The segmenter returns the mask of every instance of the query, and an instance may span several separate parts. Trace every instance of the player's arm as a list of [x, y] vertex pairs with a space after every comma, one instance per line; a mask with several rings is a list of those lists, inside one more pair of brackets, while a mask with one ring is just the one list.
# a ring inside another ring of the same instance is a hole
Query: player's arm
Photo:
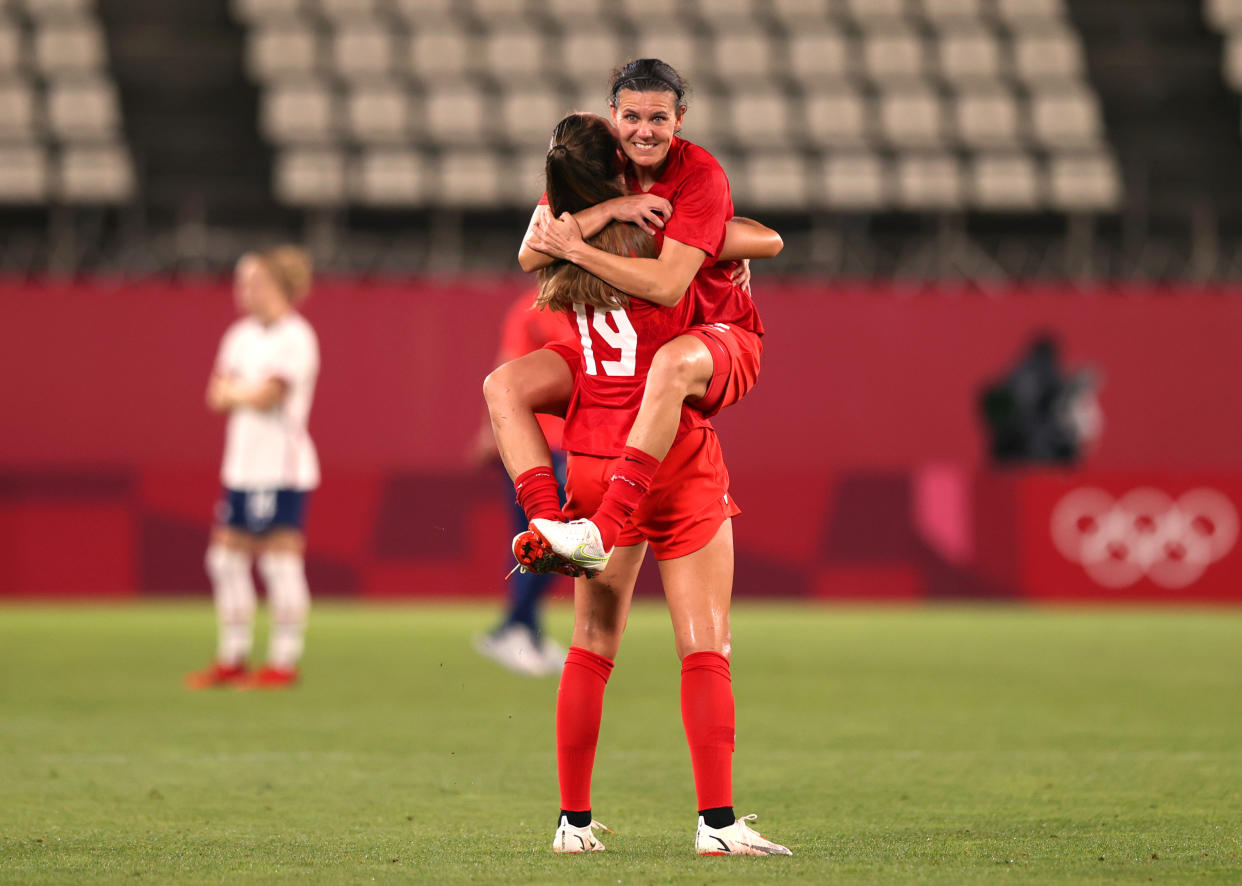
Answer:
[[273, 377], [259, 383], [244, 383], [238, 380], [216, 374], [210, 379], [207, 395], [208, 406], [214, 411], [223, 412], [242, 407], [250, 408], [262, 411], [272, 408], [283, 401], [288, 391], [288, 384], [282, 379]]
[[575, 264], [625, 293], [664, 306], [673, 306], [679, 303], [707, 256], [706, 251], [666, 237], [659, 258], [622, 257], [599, 249], [584, 241], [574, 217], [567, 212], [558, 217], [536, 222], [532, 234], [532, 244], [534, 248]]
[[[574, 214], [583, 237], [590, 238], [597, 234], [612, 221], [632, 222], [649, 234], [654, 234], [656, 228], [663, 228], [665, 219], [671, 215], [673, 206], [665, 199], [651, 194], [638, 194], [607, 200]], [[532, 216], [518, 254], [519, 263], [523, 270], [529, 273], [552, 264], [556, 257], [531, 247], [532, 238], [537, 222], [553, 218], [549, 207], [541, 204], [537, 206]]]
[[725, 237], [719, 260], [771, 259], [783, 250], [783, 239], [776, 231], [751, 219], [743, 217], [735, 217], [726, 222]]

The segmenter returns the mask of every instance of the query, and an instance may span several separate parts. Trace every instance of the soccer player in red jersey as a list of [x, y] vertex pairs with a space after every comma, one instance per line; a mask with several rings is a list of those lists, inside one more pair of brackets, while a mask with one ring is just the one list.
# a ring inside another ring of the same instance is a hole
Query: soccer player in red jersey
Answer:
[[[686, 111], [684, 83], [674, 69], [657, 59], [640, 59], [623, 66], [613, 78], [610, 103], [626, 165], [627, 190], [646, 201], [625, 207], [651, 226], [661, 252], [653, 259], [612, 254], [597, 248], [581, 236], [601, 221], [599, 215], [582, 217], [537, 210], [518, 258], [527, 271], [553, 259], [571, 261], [625, 293], [663, 305], [679, 304], [683, 296], [694, 304], [693, 326], [663, 348], [652, 363], [640, 410], [626, 440], [625, 461], [597, 510], [587, 518], [560, 526], [555, 519], [536, 524], [559, 556], [583, 568], [600, 568], [645, 493], [676, 435], [682, 402], [687, 401], [709, 415], [737, 401], [755, 384], [761, 363], [763, 326], [748, 290], [733, 278], [734, 263], [721, 260], [727, 222], [734, 215], [727, 176], [709, 152], [676, 136]], [[668, 201], [672, 214], [657, 214], [657, 197]]]
[[[650, 491], [618, 539], [615, 554], [597, 575], [576, 580], [573, 640], [561, 677], [557, 708], [557, 753], [562, 808], [552, 848], [561, 853], [603, 850], [591, 812], [590, 785], [605, 686], [618, 650], [638, 572], [648, 544], [656, 551], [682, 665], [682, 711], [694, 772], [699, 814], [695, 843], [698, 854], [789, 854], [788, 850], [762, 837], [732, 811], [734, 710], [729, 663], [730, 644], [728, 620], [733, 558], [731, 517], [739, 511], [728, 496], [728, 476], [713, 428], [701, 411], [682, 406], [670, 451], [652, 480]], [[541, 271], [540, 304], [565, 311], [580, 336], [581, 350], [561, 345], [548, 345], [546, 359], [558, 360], [575, 381], [567, 413], [563, 444], [570, 453], [566, 511], [571, 516], [595, 511], [605, 493], [642, 397], [643, 381], [662, 345], [679, 335], [693, 319], [693, 304], [685, 299], [668, 308], [630, 297], [573, 263], [559, 263]], [[575, 211], [621, 193], [611, 172], [610, 135], [599, 117], [573, 114], [557, 127], [547, 164], [549, 205], [558, 210]], [[613, 222], [589, 238], [596, 248], [618, 254], [650, 258], [656, 255], [655, 241], [637, 227]], [[492, 414], [499, 438], [511, 416]]]

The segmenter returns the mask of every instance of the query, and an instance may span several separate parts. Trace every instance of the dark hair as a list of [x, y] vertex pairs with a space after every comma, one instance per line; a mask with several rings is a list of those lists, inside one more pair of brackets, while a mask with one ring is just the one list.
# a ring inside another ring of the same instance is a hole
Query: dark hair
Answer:
[[[575, 213], [599, 203], [625, 194], [618, 168], [618, 146], [611, 129], [602, 117], [587, 113], [576, 113], [563, 118], [554, 129], [553, 141], [546, 158], [546, 190], [549, 208], [555, 216], [565, 212]], [[558, 261], [539, 271], [540, 292], [535, 305], [564, 310], [574, 303], [590, 304], [609, 309], [628, 305], [628, 295], [569, 262]], [[653, 257], [657, 255], [653, 238], [635, 225], [613, 221], [587, 241], [597, 248], [618, 255]]]
[[626, 89], [641, 92], [667, 91], [673, 93], [677, 106], [684, 108], [686, 95], [688, 88], [685, 81], [672, 66], [661, 60], [650, 58], [643, 58], [630, 61], [613, 73], [609, 95], [609, 104], [615, 107], [619, 92]]

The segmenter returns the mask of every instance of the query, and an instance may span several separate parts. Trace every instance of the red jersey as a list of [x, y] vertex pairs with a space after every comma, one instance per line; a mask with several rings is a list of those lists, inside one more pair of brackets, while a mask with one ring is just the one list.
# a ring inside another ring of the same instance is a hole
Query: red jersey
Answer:
[[[631, 299], [629, 308], [607, 310], [586, 305], [575, 305], [573, 312], [564, 315], [579, 338], [580, 348], [573, 348], [581, 362], [576, 369], [574, 390], [567, 410], [563, 446], [569, 452], [601, 456], [620, 455], [640, 407], [647, 375], [654, 355], [663, 344], [682, 333], [687, 327], [693, 308], [688, 298], [674, 308], [664, 308], [640, 299]], [[692, 428], [711, 427], [710, 421], [699, 411], [683, 406], [678, 438]], [[569, 345], [564, 343], [556, 346], [564, 355]]]
[[[572, 335], [565, 329], [563, 317], [556, 311], [538, 310], [532, 306], [538, 291], [525, 293], [516, 300], [507, 311], [502, 322], [498, 364], [523, 356], [542, 347], [550, 342], [565, 340], [572, 346]], [[550, 415], [537, 414], [536, 418], [551, 448], [556, 449], [562, 448], [563, 419]]]
[[[762, 322], [750, 294], [732, 282], [731, 275], [736, 265], [733, 261], [718, 262], [725, 237], [725, 225], [734, 215], [729, 182], [721, 166], [708, 151], [690, 142], [674, 137], [671, 142], [665, 167], [658, 180], [645, 192], [668, 199], [674, 211], [662, 230], [656, 229], [656, 245], [662, 249], [664, 236], [707, 252], [707, 257], [687, 290], [686, 299], [694, 303], [693, 324], [723, 323], [740, 327], [759, 335], [763, 334]], [[632, 194], [642, 192], [630, 167], [626, 172], [627, 190]]]

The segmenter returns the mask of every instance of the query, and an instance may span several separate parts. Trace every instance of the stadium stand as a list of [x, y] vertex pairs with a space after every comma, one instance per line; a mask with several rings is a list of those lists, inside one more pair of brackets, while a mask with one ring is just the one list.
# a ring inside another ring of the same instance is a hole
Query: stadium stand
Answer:
[[[439, 189], [403, 188], [413, 207], [442, 203], [444, 194], [461, 194], [466, 207], [481, 205], [485, 194], [507, 206], [506, 189], [493, 186], [516, 154], [544, 144], [553, 121], [575, 106], [602, 111], [602, 85], [611, 66], [628, 54], [666, 58], [695, 84], [685, 134], [715, 150], [735, 153], [742, 161], [734, 175], [738, 194], [770, 210], [965, 208], [1115, 210], [1122, 192], [1095, 95], [1086, 74], [1083, 50], [1059, 0], [859, 0], [761, 3], [750, 0], [625, 0], [611, 7], [621, 27], [585, 21], [574, 3], [542, 6], [545, 22], [519, 0], [477, 0], [469, 5], [431, 4], [431, 15], [411, 15], [417, 4], [369, 0], [236, 0], [235, 12], [248, 25], [248, 68], [262, 92], [261, 128], [279, 155], [304, 152], [308, 143], [338, 152], [352, 171], [344, 200], [374, 205], [369, 187], [376, 150], [399, 148], [444, 179]], [[826, 169], [849, 168], [859, 159], [898, 175], [897, 187], [874, 189], [823, 178]], [[322, 204], [325, 192], [313, 177], [284, 179], [280, 199], [297, 206]], [[1068, 169], [1099, 178], [1063, 205], [1064, 187], [1051, 187], [1052, 171]], [[463, 170], [477, 176], [474, 187], [466, 188]], [[292, 181], [306, 181], [304, 197]]]
[[135, 196], [136, 182], [121, 125], [121, 112], [116, 86], [110, 74], [106, 39], [92, 3], [87, 0], [16, 0], [0, 6], [0, 168], [0, 204], [106, 205], [127, 202]]

